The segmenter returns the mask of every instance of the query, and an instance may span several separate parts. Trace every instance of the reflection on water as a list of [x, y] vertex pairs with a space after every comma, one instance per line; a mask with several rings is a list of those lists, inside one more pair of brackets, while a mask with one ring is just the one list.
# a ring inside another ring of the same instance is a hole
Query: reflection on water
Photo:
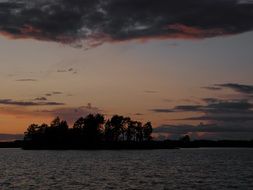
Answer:
[[11, 189], [25, 190], [52, 189], [99, 189], [175, 189], [242, 189], [253, 189], [253, 149], [190, 149], [172, 150], [118, 151], [26, 151], [18, 149], [0, 149], [0, 189], [6, 190]]

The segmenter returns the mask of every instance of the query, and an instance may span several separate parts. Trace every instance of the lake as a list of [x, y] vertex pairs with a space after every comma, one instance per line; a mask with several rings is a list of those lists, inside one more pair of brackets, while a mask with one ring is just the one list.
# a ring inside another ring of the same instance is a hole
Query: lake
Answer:
[[142, 189], [149, 190], [184, 189], [203, 189], [207, 190], [212, 189], [253, 189], [253, 149], [241, 148], [242, 149], [230, 148], [202, 148], [198, 149], [160, 150], [142, 150], [102, 151], [27, 151], [19, 149], [0, 149], [0, 189], [3, 190], [15, 189], [20, 190], [28, 190], [69, 189], [73, 190], [90, 189], [98, 190], [103, 189]]

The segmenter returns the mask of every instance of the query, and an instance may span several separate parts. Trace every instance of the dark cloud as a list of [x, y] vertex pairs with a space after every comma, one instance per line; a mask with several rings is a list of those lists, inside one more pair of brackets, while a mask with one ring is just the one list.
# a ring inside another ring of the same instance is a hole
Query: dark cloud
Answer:
[[188, 111], [192, 112], [201, 111], [203, 108], [203, 106], [199, 105], [179, 105], [181, 106], [177, 106], [173, 109], [176, 111], [184, 111], [184, 112]]
[[62, 95], [63, 93], [64, 92], [55, 91], [54, 92], [46, 93], [45, 96], [49, 97], [55, 95]]
[[253, 85], [238, 84], [236, 83], [227, 83], [225, 84], [216, 84], [216, 86], [219, 86], [225, 88], [229, 88], [238, 92], [241, 93], [252, 95], [253, 95]]
[[150, 111], [158, 113], [169, 113], [176, 112], [172, 109], [168, 109], [159, 108], [155, 109], [151, 109]]
[[35, 98], [34, 100], [39, 101], [47, 101], [47, 98], [45, 97], [37, 97], [39, 98]]
[[76, 70], [75, 72], [73, 68], [68, 68], [70, 69], [58, 69], [57, 72], [60, 73], [76, 73]]
[[36, 82], [38, 80], [36, 79], [18, 79], [15, 81], [22, 82]]
[[156, 109], [150, 110], [157, 113], [167, 113], [174, 114], [183, 112], [187, 113], [192, 112], [191, 116], [173, 120], [181, 123], [184, 122], [188, 123], [189, 122], [193, 123], [199, 122], [203, 124], [197, 125], [176, 125], [164, 124], [155, 129], [155, 133], [159, 134], [164, 133], [171, 138], [175, 137], [178, 138], [184, 134], [188, 134], [195, 138], [214, 139], [253, 139], [253, 106], [251, 96], [253, 91], [253, 86], [233, 83], [228, 83], [224, 84], [217, 84], [213, 86], [203, 88], [210, 90], [221, 90], [225, 88], [231, 89], [240, 93], [236, 99], [224, 98], [223, 99], [217, 98], [203, 98], [201, 104], [196, 103], [196, 104], [179, 105], [171, 108], [164, 109]]
[[201, 116], [178, 119], [176, 120], [186, 120], [207, 121], [214, 121], [233, 122], [237, 121], [235, 122], [253, 121], [253, 104], [252, 104], [246, 100], [222, 100], [211, 98], [207, 98], [209, 99], [204, 99], [206, 102], [206, 104], [200, 105], [183, 105], [175, 106], [174, 108], [162, 109], [152, 109], [151, 111], [158, 113], [168, 113], [189, 112], [194, 112], [199, 114], [203, 114]]
[[250, 114], [241, 114], [219, 115], [213, 114], [202, 116], [196, 117], [192, 117], [181, 119], [176, 119], [179, 120], [196, 121], [201, 121], [224, 122], [240, 122], [253, 121], [253, 112]]
[[5, 105], [23, 106], [54, 106], [65, 105], [64, 103], [54, 102], [39, 102], [35, 101], [37, 102], [33, 101], [18, 101], [10, 99], [0, 99], [0, 104]]
[[240, 112], [246, 112], [250, 111], [253, 107], [253, 105], [246, 100], [221, 100], [217, 102], [210, 103], [206, 106], [205, 106], [203, 110], [207, 112], [217, 113], [221, 113], [223, 112], [227, 113]]
[[219, 90], [223, 90], [221, 89], [227, 88], [233, 90], [242, 94], [251, 95], [253, 95], [253, 85], [249, 85], [236, 83], [225, 83], [223, 84], [215, 84], [212, 86], [202, 87], [205, 89], [218, 91]]
[[192, 132], [198, 132], [215, 133], [220, 132], [224, 133], [229, 132], [249, 132], [253, 133], [253, 127], [248, 125], [241, 126], [235, 125], [226, 125], [220, 126], [216, 124], [211, 124], [203, 125], [205, 124], [195, 125], [168, 125], [164, 124], [166, 125], [162, 125], [156, 128], [154, 128], [154, 132], [157, 133], [172, 133], [177, 134], [175, 133], [182, 134], [186, 134]]
[[11, 0], [0, 3], [0, 33], [12, 39], [25, 38], [31, 38], [39, 40], [60, 42], [63, 43], [75, 43], [83, 40], [88, 46], [93, 47], [101, 44], [105, 42], [111, 42], [138, 39], [143, 41], [149, 39], [185, 38], [196, 39], [236, 34], [251, 31], [253, 27], [253, 4], [247, 1], [233, 0], [172, 0], [168, 1], [162, 0], [74, 0], [56, 0], [52, 1], [46, 0], [35, 0], [31, 1], [23, 0]]
[[253, 104], [252, 104], [246, 100], [223, 100], [212, 98], [205, 98], [207, 99], [202, 99], [208, 104], [202, 105], [180, 105], [176, 106], [173, 108], [164, 109], [162, 108], [155, 109], [151, 109], [151, 111], [161, 113], [181, 112], [218, 112], [218, 113], [222, 112], [226, 112], [245, 111], [249, 111], [253, 108]]
[[217, 98], [203, 98], [201, 103], [190, 104], [182, 105], [175, 106], [171, 108], [158, 108], [150, 110], [157, 113], [162, 113], [175, 114], [183, 112], [185, 113], [192, 112], [190, 117], [187, 117], [178, 119], [174, 119], [174, 123], [176, 121], [181, 123], [183, 122], [190, 123], [195, 122], [203, 123], [199, 125], [176, 125], [164, 124], [155, 129], [154, 128], [155, 133], [160, 134], [165, 134], [171, 138], [176, 137], [178, 138], [184, 134], [188, 134], [195, 138], [214, 139], [253, 139], [253, 105], [251, 97], [253, 86], [233, 83], [228, 83], [224, 84], [217, 84], [213, 86], [203, 88], [210, 90], [221, 90], [224, 88], [228, 88], [240, 93], [236, 99], [224, 98], [223, 99]]
[[176, 106], [173, 108], [167, 108], [169, 109], [163, 108], [151, 109], [152, 112], [161, 113], [167, 113], [182, 112], [197, 112], [201, 111], [202, 113], [204, 106], [200, 105], [178, 105], [180, 106]]

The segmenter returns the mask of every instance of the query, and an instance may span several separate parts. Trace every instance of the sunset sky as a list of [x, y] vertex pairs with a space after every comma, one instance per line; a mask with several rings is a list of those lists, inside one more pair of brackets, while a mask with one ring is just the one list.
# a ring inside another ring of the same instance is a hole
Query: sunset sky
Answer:
[[0, 0], [0, 139], [16, 138], [10, 134], [22, 134], [30, 123], [50, 122], [57, 115], [69, 122], [70, 127], [74, 120], [89, 113], [102, 113], [107, 117], [117, 114], [125, 115], [137, 120], [152, 122], [156, 133], [171, 138], [177, 138], [185, 134], [190, 134], [193, 138], [216, 139], [253, 139], [253, 1], [249, 0], [88, 0], [35, 0], [31, 1], [23, 0]]

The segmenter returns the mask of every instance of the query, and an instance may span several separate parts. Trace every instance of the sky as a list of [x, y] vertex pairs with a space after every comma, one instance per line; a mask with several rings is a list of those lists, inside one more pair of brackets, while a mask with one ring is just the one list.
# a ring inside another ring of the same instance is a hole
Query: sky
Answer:
[[160, 0], [57, 0], [53, 1], [45, 0], [0, 0], [0, 85], [1, 89], [0, 98], [0, 140], [12, 139], [21, 136], [30, 123], [49, 123], [56, 115], [67, 120], [70, 125], [79, 117], [92, 113], [101, 113], [108, 117], [117, 114], [124, 115], [143, 122], [151, 121], [154, 127], [154, 134], [160, 138], [177, 138], [188, 133], [194, 139], [253, 139], [253, 53], [253, 1], [249, 0], [172, 0], [168, 1]]

